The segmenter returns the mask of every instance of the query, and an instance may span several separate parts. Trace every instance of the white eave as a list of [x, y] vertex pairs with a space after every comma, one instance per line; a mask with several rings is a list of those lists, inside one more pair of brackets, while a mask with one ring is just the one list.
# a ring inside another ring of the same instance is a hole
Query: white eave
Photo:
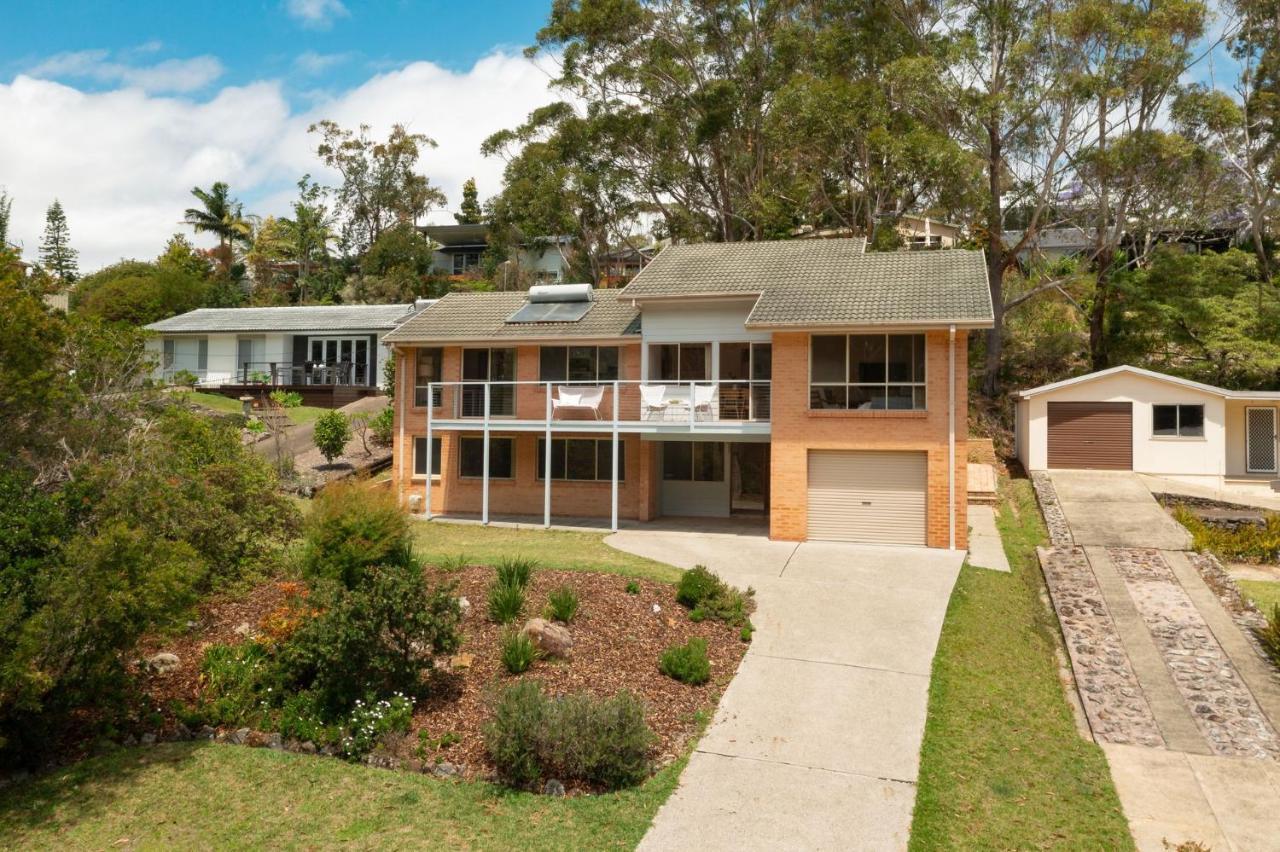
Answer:
[[1015, 395], [1021, 399], [1026, 399], [1063, 388], [1088, 383], [1111, 376], [1124, 374], [1138, 376], [1228, 399], [1249, 400], [1280, 400], [1280, 391], [1244, 391], [1230, 390], [1170, 375], [1128, 365], [1122, 365], [1021, 391], [1017, 391]]

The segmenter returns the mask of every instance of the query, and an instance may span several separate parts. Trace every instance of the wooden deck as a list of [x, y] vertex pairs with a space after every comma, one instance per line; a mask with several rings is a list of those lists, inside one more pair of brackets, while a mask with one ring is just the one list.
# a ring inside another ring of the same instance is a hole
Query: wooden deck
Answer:
[[364, 397], [381, 395], [381, 390], [376, 387], [349, 385], [297, 385], [293, 384], [281, 385], [257, 384], [225, 384], [206, 390], [236, 399], [243, 396], [264, 397], [276, 390], [300, 393], [303, 405], [328, 408], [339, 408]]

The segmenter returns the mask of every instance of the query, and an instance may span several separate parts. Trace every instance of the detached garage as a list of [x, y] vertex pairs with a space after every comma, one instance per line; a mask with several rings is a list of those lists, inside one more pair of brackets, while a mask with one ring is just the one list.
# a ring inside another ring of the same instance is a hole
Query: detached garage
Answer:
[[1120, 366], [1016, 393], [1016, 453], [1027, 471], [1066, 469], [1127, 470], [1221, 490], [1236, 487], [1271, 492], [1271, 482], [1280, 479], [1280, 392], [1225, 389], [1130, 366]]
[[924, 546], [926, 542], [927, 455], [923, 452], [828, 450], [810, 450], [808, 457], [808, 539], [819, 540]]

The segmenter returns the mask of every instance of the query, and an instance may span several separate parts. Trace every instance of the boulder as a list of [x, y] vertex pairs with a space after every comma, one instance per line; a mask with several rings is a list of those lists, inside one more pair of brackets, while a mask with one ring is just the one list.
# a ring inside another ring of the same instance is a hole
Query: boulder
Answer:
[[567, 627], [561, 624], [550, 622], [541, 618], [529, 619], [520, 632], [529, 638], [541, 653], [551, 656], [567, 657], [574, 645], [574, 641]]
[[437, 777], [454, 777], [458, 775], [458, 769], [454, 764], [447, 762], [441, 762], [431, 767], [431, 773]]
[[145, 659], [145, 667], [150, 671], [157, 674], [167, 674], [177, 670], [180, 666], [180, 660], [176, 654], [165, 652], [161, 652], [153, 655]]
[[556, 779], [550, 779], [545, 783], [543, 791], [544, 795], [555, 797], [564, 797], [566, 793], [563, 783]]

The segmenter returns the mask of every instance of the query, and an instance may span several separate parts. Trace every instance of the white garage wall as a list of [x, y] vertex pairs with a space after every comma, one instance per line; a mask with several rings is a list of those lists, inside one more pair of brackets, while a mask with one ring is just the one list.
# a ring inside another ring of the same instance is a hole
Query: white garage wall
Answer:
[[[1019, 456], [1028, 470], [1047, 470], [1047, 403], [1052, 402], [1131, 402], [1133, 409], [1133, 463], [1135, 471], [1194, 483], [1220, 486], [1226, 471], [1226, 422], [1225, 401], [1222, 397], [1176, 384], [1130, 373], [1117, 373], [1043, 393], [1019, 402]], [[1205, 408], [1205, 436], [1201, 438], [1155, 437], [1152, 433], [1152, 406], [1156, 404], [1202, 404]]]

